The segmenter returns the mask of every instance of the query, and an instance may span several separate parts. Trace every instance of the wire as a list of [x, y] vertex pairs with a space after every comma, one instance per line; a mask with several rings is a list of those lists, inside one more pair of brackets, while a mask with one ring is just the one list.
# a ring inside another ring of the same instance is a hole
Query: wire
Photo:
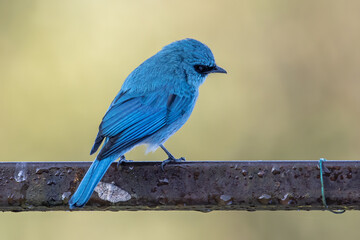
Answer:
[[345, 212], [347, 210], [342, 209], [336, 210], [329, 209], [327, 204], [326, 202], [325, 193], [323, 177], [323, 162], [328, 161], [324, 158], [320, 158], [319, 163], [320, 172], [321, 190], [322, 200], [323, 204], [326, 209], [327, 210], [335, 214], [341, 214]]

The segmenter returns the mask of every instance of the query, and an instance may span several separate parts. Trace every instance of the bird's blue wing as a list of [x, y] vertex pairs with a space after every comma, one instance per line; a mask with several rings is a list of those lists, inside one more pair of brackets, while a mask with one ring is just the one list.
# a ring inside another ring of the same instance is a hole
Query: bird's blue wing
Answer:
[[97, 157], [100, 160], [118, 153], [124, 149], [131, 147], [135, 145], [167, 125], [172, 123], [187, 112], [192, 101], [192, 99], [188, 97], [180, 97], [174, 94], [167, 95], [162, 91], [155, 91], [142, 96], [132, 96], [126, 93], [121, 97], [115, 99], [106, 113], [100, 126], [98, 135], [91, 153], [95, 152], [104, 138], [109, 138], [106, 142]]

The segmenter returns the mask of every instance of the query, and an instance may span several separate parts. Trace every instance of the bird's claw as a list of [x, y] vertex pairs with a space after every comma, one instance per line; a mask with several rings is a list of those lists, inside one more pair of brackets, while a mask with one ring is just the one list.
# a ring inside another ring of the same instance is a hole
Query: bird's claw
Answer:
[[126, 156], [121, 156], [117, 164], [117, 169], [119, 170], [121, 169], [123, 164], [125, 163], [129, 163], [134, 161], [132, 160], [128, 160], [124, 157]]
[[165, 170], [165, 165], [169, 164], [170, 163], [178, 163], [186, 161], [187, 160], [183, 157], [182, 157], [178, 159], [174, 158], [170, 158], [166, 160], [164, 160], [161, 164], [161, 168], [164, 172]]

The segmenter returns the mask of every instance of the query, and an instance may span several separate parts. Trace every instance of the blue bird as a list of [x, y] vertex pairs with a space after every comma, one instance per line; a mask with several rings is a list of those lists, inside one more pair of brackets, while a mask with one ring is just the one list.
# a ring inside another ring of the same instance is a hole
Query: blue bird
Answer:
[[123, 84], [121, 89], [111, 104], [101, 122], [98, 133], [90, 154], [94, 154], [105, 138], [103, 146], [69, 202], [70, 208], [83, 207], [88, 201], [97, 185], [111, 164], [118, 158], [121, 163], [125, 159], [124, 154], [136, 146], [143, 144], [148, 144], [148, 151], [154, 151], [160, 146], [169, 157], [162, 163], [161, 167], [170, 162], [178, 162], [184, 160], [183, 158], [177, 159], [162, 145], [166, 140], [183, 126], [191, 114], [198, 96], [199, 87], [210, 73], [227, 73], [224, 69], [216, 65], [212, 52], [205, 44], [193, 39], [185, 39], [169, 44], [156, 54], [145, 61], [128, 76]]

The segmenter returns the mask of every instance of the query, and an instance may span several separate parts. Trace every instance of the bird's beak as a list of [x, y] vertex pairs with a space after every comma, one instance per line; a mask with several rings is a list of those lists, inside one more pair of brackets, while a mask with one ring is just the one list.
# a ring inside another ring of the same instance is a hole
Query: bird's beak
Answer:
[[216, 65], [215, 68], [210, 71], [210, 73], [223, 73], [227, 74], [227, 71], [224, 69]]

